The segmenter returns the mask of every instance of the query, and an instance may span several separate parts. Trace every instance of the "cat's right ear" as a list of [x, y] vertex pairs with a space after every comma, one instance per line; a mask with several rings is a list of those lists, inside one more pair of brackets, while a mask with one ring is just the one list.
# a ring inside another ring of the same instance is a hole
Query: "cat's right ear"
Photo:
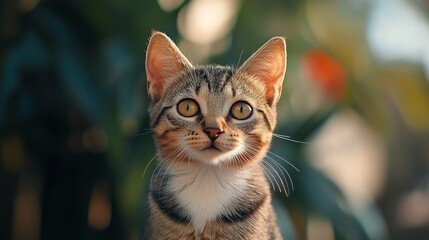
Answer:
[[287, 56], [285, 39], [282, 37], [274, 37], [267, 42], [261, 47], [240, 67], [239, 71], [246, 73], [257, 78], [265, 87], [266, 101], [270, 106], [274, 106], [279, 100], [282, 90], [282, 85], [286, 69], [286, 60]]
[[192, 65], [186, 57], [182, 54], [178, 48], [168, 36], [163, 33], [154, 30], [150, 38], [146, 54], [146, 64], [147, 86], [148, 95], [153, 103], [157, 102], [161, 97], [165, 89], [178, 74], [192, 67]]

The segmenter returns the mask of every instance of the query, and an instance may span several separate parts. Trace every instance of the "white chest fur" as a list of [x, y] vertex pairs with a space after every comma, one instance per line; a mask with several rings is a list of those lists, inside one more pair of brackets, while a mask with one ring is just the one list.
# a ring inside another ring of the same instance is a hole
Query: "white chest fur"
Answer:
[[246, 171], [241, 171], [221, 168], [213, 166], [188, 166], [178, 166], [171, 170], [172, 177], [170, 180], [169, 187], [176, 195], [181, 205], [186, 209], [187, 213], [191, 218], [191, 221], [197, 231], [202, 231], [207, 223], [212, 220], [231, 209], [231, 203], [238, 198], [242, 197], [246, 189], [248, 175]]

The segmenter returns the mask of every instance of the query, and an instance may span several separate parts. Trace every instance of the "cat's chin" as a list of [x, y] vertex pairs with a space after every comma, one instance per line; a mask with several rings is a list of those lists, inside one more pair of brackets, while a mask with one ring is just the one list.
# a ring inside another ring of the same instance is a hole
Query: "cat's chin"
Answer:
[[219, 149], [215, 147], [209, 147], [202, 150], [197, 151], [193, 154], [192, 154], [194, 159], [199, 162], [204, 164], [213, 165], [222, 165], [222, 163], [224, 163], [228, 162], [228, 160], [233, 158], [235, 154], [233, 152], [235, 151], [232, 151], [224, 152]]

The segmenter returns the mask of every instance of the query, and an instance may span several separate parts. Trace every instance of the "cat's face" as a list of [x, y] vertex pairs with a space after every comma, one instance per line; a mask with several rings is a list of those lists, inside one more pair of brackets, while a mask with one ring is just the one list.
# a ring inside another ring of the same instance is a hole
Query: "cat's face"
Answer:
[[222, 163], [234, 165], [241, 165], [265, 154], [269, 146], [271, 138], [271, 130], [275, 123], [275, 111], [267, 105], [263, 97], [263, 92], [256, 82], [239, 74], [234, 74], [234, 70], [224, 67], [213, 67], [205, 67], [191, 68], [183, 75], [176, 78], [174, 84], [170, 85], [159, 103], [152, 108], [152, 120], [154, 120], [154, 130], [157, 142], [163, 156], [174, 161], [200, 161], [205, 163], [214, 164]]
[[146, 62], [146, 68], [148, 79], [148, 92], [151, 99], [150, 115], [156, 141], [161, 158], [166, 161], [178, 163], [199, 163], [215, 165], [220, 164], [235, 167], [241, 167], [257, 163], [264, 157], [271, 143], [272, 132], [276, 122], [276, 115], [275, 106], [279, 98], [285, 69], [286, 60], [285, 44], [283, 39], [277, 38], [270, 41], [256, 53], [240, 68], [236, 70], [229, 67], [215, 66], [207, 66], [195, 67], [190, 64], [168, 37], [161, 33], [156, 32], [152, 36], [149, 44]]

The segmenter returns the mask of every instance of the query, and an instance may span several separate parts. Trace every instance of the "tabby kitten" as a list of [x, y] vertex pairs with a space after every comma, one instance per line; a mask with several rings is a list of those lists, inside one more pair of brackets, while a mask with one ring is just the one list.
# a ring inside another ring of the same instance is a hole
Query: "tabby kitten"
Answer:
[[271, 201], [270, 191], [263, 169], [262, 162], [270, 146], [273, 130], [276, 124], [276, 105], [280, 97], [286, 65], [286, 47], [284, 38], [275, 37], [268, 41], [239, 68], [215, 65], [201, 66], [193, 66], [170, 39], [163, 33], [153, 32], [149, 42], [146, 58], [147, 87], [150, 100], [149, 112], [158, 154], [159, 165], [152, 178], [149, 195], [150, 211], [150, 231], [151, 239], [219, 239], [250, 240], [281, 239]]

